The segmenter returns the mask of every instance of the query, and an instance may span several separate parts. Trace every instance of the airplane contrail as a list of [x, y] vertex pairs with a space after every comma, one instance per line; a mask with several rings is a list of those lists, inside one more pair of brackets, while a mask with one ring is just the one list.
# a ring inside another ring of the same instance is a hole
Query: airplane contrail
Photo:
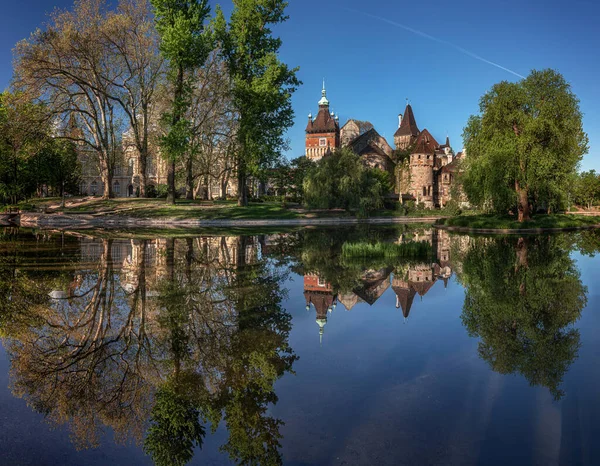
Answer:
[[361, 11], [345, 7], [340, 7], [343, 9], [355, 13], [364, 15], [389, 24], [428, 39], [451, 47], [466, 55], [507, 72], [512, 74], [520, 78], [526, 78], [522, 75], [499, 64], [486, 59], [470, 51], [450, 42], [433, 36], [400, 23], [395, 22], [385, 18]]

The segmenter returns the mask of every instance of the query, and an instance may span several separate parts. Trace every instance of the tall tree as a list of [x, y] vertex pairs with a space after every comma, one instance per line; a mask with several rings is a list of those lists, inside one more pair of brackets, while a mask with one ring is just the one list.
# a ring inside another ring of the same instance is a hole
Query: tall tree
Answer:
[[169, 73], [173, 94], [173, 98], [170, 112], [164, 113], [164, 120], [168, 126], [167, 134], [163, 137], [161, 146], [163, 155], [168, 160], [168, 170], [167, 174], [168, 186], [167, 203], [175, 204], [175, 176], [176, 162], [181, 159], [189, 149], [190, 123], [185, 117], [186, 112], [189, 108], [191, 103], [191, 90], [193, 71], [205, 62], [211, 49], [211, 35], [204, 26], [210, 12], [210, 7], [207, 0], [151, 0], [155, 13], [157, 30], [160, 36], [160, 50], [169, 63], [170, 68]]
[[564, 192], [570, 175], [574, 173], [582, 157], [588, 150], [588, 139], [583, 130], [579, 101], [562, 75], [550, 69], [539, 71], [533, 70], [528, 77], [516, 83], [500, 82], [481, 98], [480, 105], [481, 115], [471, 116], [463, 134], [468, 155], [464, 180], [464, 189], [473, 204], [487, 207], [502, 213], [516, 206], [519, 222], [530, 219], [533, 206], [552, 201], [552, 197], [558, 197]]
[[286, 2], [282, 0], [233, 0], [234, 8], [228, 25], [221, 10], [216, 11], [216, 30], [221, 50], [226, 61], [233, 88], [233, 105], [239, 117], [237, 157], [238, 205], [243, 206], [247, 205], [247, 178], [276, 160], [286, 144], [284, 133], [293, 123], [293, 112], [291, 104], [291, 96], [300, 84], [296, 76], [297, 68], [291, 69], [279, 60], [278, 53], [282, 43], [281, 39], [273, 36], [269, 26], [283, 22], [288, 18], [285, 14]]
[[113, 52], [104, 39], [106, 30], [106, 5], [104, 0], [79, 0], [72, 11], [57, 11], [52, 14], [50, 22], [45, 30], [38, 29], [29, 39], [19, 42], [16, 47], [15, 85], [29, 92], [32, 96], [44, 101], [54, 113], [67, 119], [72, 114], [80, 129], [63, 135], [86, 148], [89, 155], [96, 157], [97, 164], [104, 187], [103, 198], [112, 197], [112, 179], [122, 151], [121, 142], [124, 121], [121, 109], [116, 99], [114, 85], [122, 74], [121, 67], [117, 65]]
[[157, 113], [156, 104], [156, 91], [164, 75], [164, 61], [158, 50], [158, 36], [153, 22], [149, 0], [120, 0], [116, 13], [108, 15], [103, 32], [103, 40], [112, 52], [117, 67], [121, 70], [112, 83], [112, 96], [120, 105], [124, 113], [124, 118], [129, 126], [124, 143], [135, 149], [138, 169], [140, 196], [146, 198], [147, 168], [151, 152], [150, 139], [156, 124]]

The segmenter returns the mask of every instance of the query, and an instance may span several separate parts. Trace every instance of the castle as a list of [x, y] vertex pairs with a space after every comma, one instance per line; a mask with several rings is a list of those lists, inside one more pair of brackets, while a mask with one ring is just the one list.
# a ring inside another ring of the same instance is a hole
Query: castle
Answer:
[[427, 129], [419, 130], [411, 105], [407, 103], [404, 114], [400, 114], [398, 128], [394, 135], [395, 152], [387, 142], [369, 122], [351, 119], [341, 128], [338, 116], [331, 112], [324, 85], [319, 103], [319, 110], [315, 118], [309, 113], [306, 129], [305, 154], [308, 159], [317, 161], [341, 147], [348, 147], [360, 156], [365, 165], [389, 172], [394, 182], [394, 193], [401, 201], [410, 200], [424, 204], [427, 208], [444, 207], [451, 198], [451, 191], [459, 167], [458, 160], [464, 157], [463, 151], [454, 155], [448, 136], [444, 144], [439, 144]]

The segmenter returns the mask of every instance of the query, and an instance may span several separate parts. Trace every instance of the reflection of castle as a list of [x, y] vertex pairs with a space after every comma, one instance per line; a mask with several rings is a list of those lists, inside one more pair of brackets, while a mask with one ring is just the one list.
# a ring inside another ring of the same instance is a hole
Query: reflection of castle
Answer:
[[310, 310], [311, 304], [316, 310], [316, 321], [320, 328], [319, 332], [322, 340], [324, 327], [327, 322], [327, 312], [333, 312], [338, 301], [349, 311], [357, 304], [362, 302], [372, 305], [381, 297], [390, 286], [396, 295], [396, 308], [401, 308], [404, 319], [408, 318], [416, 295], [425, 296], [438, 280], [441, 280], [446, 288], [449, 279], [452, 275], [452, 268], [450, 260], [451, 248], [450, 234], [446, 231], [432, 228], [424, 231], [417, 231], [401, 237], [398, 241], [427, 241], [432, 247], [436, 262], [431, 264], [421, 263], [408, 265], [403, 268], [396, 268], [388, 267], [375, 270], [365, 270], [360, 280], [360, 285], [348, 292], [336, 292], [330, 284], [321, 280], [317, 274], [305, 274], [304, 279], [304, 294], [307, 304], [306, 309]]

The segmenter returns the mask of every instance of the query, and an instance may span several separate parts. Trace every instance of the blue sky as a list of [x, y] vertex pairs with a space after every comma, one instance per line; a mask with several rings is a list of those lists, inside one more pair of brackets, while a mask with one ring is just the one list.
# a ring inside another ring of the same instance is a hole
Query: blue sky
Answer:
[[[585, 129], [590, 139], [590, 150], [583, 160], [582, 168], [600, 170], [600, 86], [600, 63], [596, 44], [600, 38], [597, 27], [600, 16], [600, 5], [591, 1], [489, 1], [472, 0], [404, 2], [393, 0], [373, 0], [369, 2], [354, 0], [290, 0], [289, 21], [275, 30], [283, 38], [282, 59], [291, 65], [300, 67], [299, 76], [304, 84], [292, 98], [297, 121], [288, 133], [291, 145], [288, 157], [302, 156], [304, 148], [304, 130], [309, 112], [316, 113], [323, 77], [326, 81], [328, 97], [343, 124], [349, 118], [368, 120], [393, 144], [393, 134], [397, 126], [397, 114], [404, 110], [406, 98], [410, 99], [420, 129], [427, 128], [440, 143], [448, 133], [455, 151], [462, 148], [461, 134], [468, 116], [478, 111], [478, 102], [481, 95], [498, 81], [520, 79], [513, 74], [484, 61], [492, 62], [521, 75], [527, 75], [531, 69], [555, 68], [564, 75], [581, 101]], [[11, 76], [11, 50], [14, 44], [43, 23], [54, 6], [69, 7], [73, 0], [22, 0], [4, 5], [0, 21], [0, 89], [7, 86]], [[223, 0], [223, 7], [228, 12], [232, 3]]]

